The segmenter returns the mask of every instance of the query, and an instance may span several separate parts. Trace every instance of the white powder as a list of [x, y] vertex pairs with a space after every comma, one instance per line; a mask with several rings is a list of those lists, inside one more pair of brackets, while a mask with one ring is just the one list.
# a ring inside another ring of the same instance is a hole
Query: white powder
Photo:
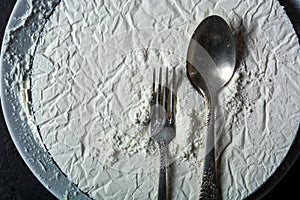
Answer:
[[185, 60], [190, 37], [196, 27], [206, 16], [217, 14], [225, 18], [233, 29], [237, 40], [238, 56], [237, 70], [232, 80], [223, 91], [220, 97], [221, 105], [219, 109], [224, 118], [217, 140], [218, 171], [219, 171], [223, 199], [241, 199], [256, 190], [274, 171], [286, 154], [295, 136], [299, 121], [299, 64], [299, 47], [296, 36], [287, 17], [277, 1], [273, 0], [266, 2], [262, 0], [244, 1], [170, 1], [90, 1], [86, 2], [66, 0], [61, 2], [46, 25], [34, 58], [32, 70], [32, 100], [35, 119], [41, 135], [41, 139], [60, 168], [79, 188], [95, 199], [111, 198], [116, 199], [153, 199], [157, 194], [159, 158], [156, 145], [150, 138], [148, 127], [143, 125], [148, 120], [150, 88], [153, 68], [164, 67], [176, 67], [178, 88], [177, 95], [176, 136], [169, 146], [169, 150], [172, 173], [171, 195], [172, 199], [198, 199], [202, 170], [202, 160], [204, 156], [205, 111], [204, 100], [192, 87], [185, 75]]

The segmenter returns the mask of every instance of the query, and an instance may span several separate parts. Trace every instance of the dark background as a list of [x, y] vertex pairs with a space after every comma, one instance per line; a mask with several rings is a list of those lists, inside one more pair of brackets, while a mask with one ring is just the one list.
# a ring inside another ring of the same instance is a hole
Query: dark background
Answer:
[[[12, 141], [5, 123], [1, 108], [0, 114], [0, 200], [52, 200], [56, 199], [34, 176], [21, 158]], [[286, 175], [275, 188], [262, 199], [266, 200], [277, 199], [284, 195], [285, 199], [297, 199], [300, 187], [300, 158], [299, 158]], [[16, 0], [0, 0], [0, 43], [1, 45], [6, 25]], [[300, 3], [295, 3], [300, 1], [282, 0], [282, 5], [293, 5], [291, 9], [286, 9], [289, 16], [294, 21], [295, 25], [300, 25], [300, 20], [294, 20], [295, 16], [300, 16]], [[294, 26], [299, 35], [300, 31], [299, 26]]]

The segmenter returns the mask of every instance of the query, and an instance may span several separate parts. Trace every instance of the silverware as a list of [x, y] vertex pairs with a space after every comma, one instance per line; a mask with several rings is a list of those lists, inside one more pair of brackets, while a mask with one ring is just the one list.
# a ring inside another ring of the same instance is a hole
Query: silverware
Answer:
[[175, 104], [175, 70], [173, 67], [172, 74], [172, 78], [170, 88], [168, 86], [168, 75], [169, 73], [167, 67], [165, 74], [165, 82], [162, 86], [162, 67], [159, 70], [159, 75], [158, 84], [156, 84], [156, 73], [155, 68], [153, 72], [152, 95], [151, 118], [150, 125], [151, 137], [158, 145], [160, 153], [160, 170], [158, 192], [158, 199], [163, 200], [167, 199], [167, 163], [167, 157], [168, 149], [167, 147], [170, 142], [175, 136], [175, 111], [176, 113]]
[[218, 189], [215, 162], [215, 130], [218, 130], [215, 127], [215, 108], [218, 104], [218, 93], [231, 78], [235, 69], [236, 57], [236, 51], [233, 37], [230, 29], [228, 25], [221, 17], [215, 16], [211, 16], [207, 18], [198, 26], [193, 35], [190, 43], [187, 55], [187, 74], [189, 79], [196, 90], [206, 97], [208, 108], [208, 126], [206, 136], [206, 152], [204, 162], [203, 176], [200, 194], [200, 199], [211, 200], [218, 199], [220, 198]]

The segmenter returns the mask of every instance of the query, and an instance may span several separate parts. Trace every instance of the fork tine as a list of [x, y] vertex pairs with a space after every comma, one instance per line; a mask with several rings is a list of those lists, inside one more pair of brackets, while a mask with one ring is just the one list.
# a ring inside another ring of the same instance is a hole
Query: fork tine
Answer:
[[175, 67], [173, 67], [172, 72], [172, 76], [171, 91], [171, 103], [170, 108], [171, 106], [170, 110], [171, 108], [171, 123], [174, 123], [175, 121]]
[[162, 84], [162, 69], [160, 66], [159, 73], [159, 79], [158, 88], [157, 95], [157, 99], [156, 103], [159, 104], [163, 103], [162, 102], [162, 96], [161, 92]]
[[152, 97], [151, 102], [153, 104], [155, 104], [156, 99], [155, 94], [155, 84], [156, 86], [155, 81], [155, 76], [156, 72], [154, 67], [153, 71], [153, 75], [152, 79], [153, 77], [152, 82], [152, 94], [151, 99]]
[[167, 117], [169, 112], [168, 103], [168, 68], [166, 68], [165, 82], [164, 91], [163, 105], [166, 113], [166, 115]]

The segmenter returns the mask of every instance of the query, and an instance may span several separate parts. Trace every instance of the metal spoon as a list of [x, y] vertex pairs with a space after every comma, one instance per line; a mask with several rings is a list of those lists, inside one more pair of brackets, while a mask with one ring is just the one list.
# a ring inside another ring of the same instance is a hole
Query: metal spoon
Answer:
[[218, 104], [218, 93], [231, 78], [235, 69], [236, 57], [236, 50], [232, 33], [227, 23], [221, 17], [215, 16], [210, 16], [203, 21], [197, 28], [194, 33], [190, 42], [187, 55], [187, 63], [186, 67], [187, 71], [187, 75], [192, 84], [196, 89], [199, 92], [206, 97], [208, 108], [208, 125], [206, 139], [206, 152], [204, 160], [204, 168], [203, 177], [200, 194], [200, 199], [207, 199], [211, 200], [220, 198], [218, 188], [216, 176], [215, 157], [215, 150], [214, 146], [215, 140], [215, 108]]

